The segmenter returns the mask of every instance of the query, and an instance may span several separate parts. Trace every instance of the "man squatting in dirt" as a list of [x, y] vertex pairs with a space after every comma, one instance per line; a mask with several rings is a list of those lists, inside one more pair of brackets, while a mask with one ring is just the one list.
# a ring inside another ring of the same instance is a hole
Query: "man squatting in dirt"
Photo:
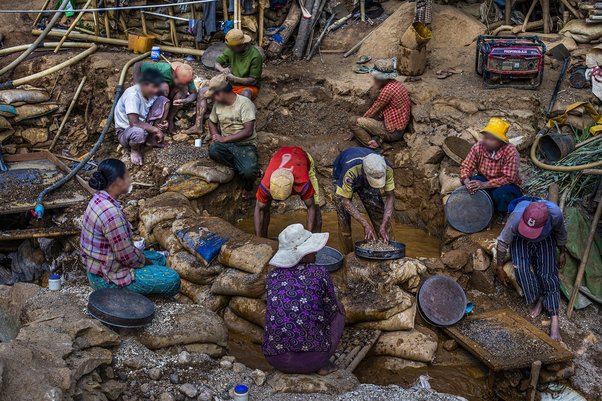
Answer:
[[362, 117], [351, 117], [349, 122], [352, 133], [346, 139], [351, 141], [354, 137], [363, 146], [373, 149], [390, 146], [385, 143], [397, 141], [402, 139], [411, 116], [411, 104], [409, 95], [402, 83], [396, 80], [397, 74], [393, 60], [376, 60], [374, 67], [370, 72], [374, 81], [374, 85], [379, 92], [378, 96], [371, 106]]
[[[174, 119], [179, 110], [185, 106], [194, 102], [199, 103], [197, 90], [193, 80], [193, 70], [191, 66], [185, 63], [179, 62], [139, 62], [134, 65], [133, 72], [133, 82], [137, 83], [143, 73], [149, 70], [153, 70], [159, 73], [163, 81], [161, 87], [161, 95], [168, 98], [171, 103], [170, 109], [166, 119], [168, 124], [167, 133], [172, 134], [176, 132], [175, 123]], [[206, 100], [203, 102], [205, 109], [202, 110], [201, 119], [207, 106]]]
[[164, 147], [165, 130], [169, 127], [166, 119], [170, 109], [170, 103], [167, 97], [159, 95], [163, 77], [156, 70], [147, 70], [141, 76], [138, 83], [126, 89], [115, 107], [114, 118], [117, 139], [124, 148], [130, 151], [132, 164], [142, 165], [143, 161], [142, 150], [143, 146]]
[[242, 200], [251, 200], [253, 187], [260, 171], [258, 163], [256, 131], [255, 132], [256, 109], [254, 103], [248, 98], [234, 93], [231, 85], [224, 74], [219, 74], [211, 79], [205, 96], [212, 97], [214, 102], [208, 125], [213, 142], [208, 149], [209, 157], [216, 162], [232, 168], [241, 178], [243, 183]]
[[319, 190], [314, 160], [309, 153], [299, 147], [282, 147], [272, 157], [256, 192], [256, 204], [254, 214], [254, 226], [256, 235], [267, 239], [271, 213], [270, 209], [272, 200], [283, 201], [289, 198], [293, 193], [299, 196], [307, 208], [307, 229], [311, 232], [316, 233], [321, 232], [322, 222], [321, 216]]
[[[541, 314], [543, 307], [551, 318], [550, 336], [556, 340], [561, 341], [558, 316], [560, 300], [560, 292], [559, 269], [563, 268], [566, 262], [566, 253], [567, 233], [562, 212], [558, 206], [552, 202], [546, 201], [521, 201], [516, 207], [509, 217], [497, 240], [497, 275], [499, 279], [505, 286], [509, 283], [509, 279], [503, 269], [506, 253], [510, 250], [512, 261], [517, 273], [518, 279], [523, 290], [526, 303], [531, 306], [531, 317], [535, 318]], [[557, 258], [556, 248], [560, 250]]]

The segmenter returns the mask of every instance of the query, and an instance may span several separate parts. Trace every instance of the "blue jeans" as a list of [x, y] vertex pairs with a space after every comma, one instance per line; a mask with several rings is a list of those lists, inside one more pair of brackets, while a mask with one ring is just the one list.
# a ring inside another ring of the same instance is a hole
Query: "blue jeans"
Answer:
[[179, 293], [180, 287], [180, 277], [176, 271], [167, 267], [165, 257], [160, 253], [152, 251], [144, 251], [144, 255], [155, 264], [149, 265], [139, 268], [133, 270], [134, 280], [127, 286], [120, 287], [113, 283], [105, 281], [103, 277], [88, 272], [87, 275], [90, 285], [95, 289], [108, 288], [122, 288], [144, 295], [157, 294], [172, 297]]
[[[513, 184], [507, 184], [496, 188], [484, 189], [491, 197], [493, 201], [494, 205], [496, 211], [502, 213], [508, 213], [508, 206], [513, 200], [522, 196], [522, 191], [517, 185]], [[486, 182], [488, 181], [485, 177], [480, 175], [477, 175], [470, 178], [472, 180], [477, 180], [482, 182]]]

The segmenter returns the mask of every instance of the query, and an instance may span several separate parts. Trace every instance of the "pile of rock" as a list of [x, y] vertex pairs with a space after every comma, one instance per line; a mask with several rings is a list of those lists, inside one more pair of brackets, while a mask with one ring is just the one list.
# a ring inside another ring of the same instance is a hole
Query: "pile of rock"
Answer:
[[[3, 151], [10, 154], [15, 153], [24, 145], [27, 147], [35, 145], [41, 146], [48, 145], [48, 127], [51, 125], [48, 116], [56, 112], [60, 108], [57, 104], [48, 102], [50, 98], [50, 94], [46, 91], [34, 88], [28, 88], [24, 89], [13, 89], [0, 91], [0, 145], [2, 145]], [[11, 142], [8, 144], [2, 144], [5, 142]]]

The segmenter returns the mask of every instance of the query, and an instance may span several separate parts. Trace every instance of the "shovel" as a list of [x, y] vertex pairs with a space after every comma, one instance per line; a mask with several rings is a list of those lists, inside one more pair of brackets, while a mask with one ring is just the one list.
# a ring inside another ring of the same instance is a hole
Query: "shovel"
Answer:
[[553, 107], [556, 101], [564, 75], [565, 75], [570, 59], [570, 53], [568, 49], [562, 43], [549, 50], [549, 54], [557, 60], [563, 62], [562, 68], [559, 77], [557, 81], [549, 104], [546, 115], [549, 118]]

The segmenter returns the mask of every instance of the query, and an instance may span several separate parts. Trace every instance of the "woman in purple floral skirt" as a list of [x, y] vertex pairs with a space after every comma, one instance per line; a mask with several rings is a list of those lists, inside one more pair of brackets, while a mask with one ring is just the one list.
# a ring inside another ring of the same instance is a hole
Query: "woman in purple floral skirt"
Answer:
[[339, 302], [331, 279], [325, 268], [315, 264], [316, 253], [324, 247], [328, 240], [329, 233], [312, 233], [304, 229], [301, 224], [292, 224], [282, 231], [279, 236], [279, 249], [269, 263], [275, 268], [267, 274], [267, 300], [266, 323], [263, 344], [263, 351], [267, 361], [276, 369], [285, 373], [306, 374], [314, 373], [327, 374], [337, 369], [328, 361], [336, 350], [344, 328], [345, 318], [343, 307]]

